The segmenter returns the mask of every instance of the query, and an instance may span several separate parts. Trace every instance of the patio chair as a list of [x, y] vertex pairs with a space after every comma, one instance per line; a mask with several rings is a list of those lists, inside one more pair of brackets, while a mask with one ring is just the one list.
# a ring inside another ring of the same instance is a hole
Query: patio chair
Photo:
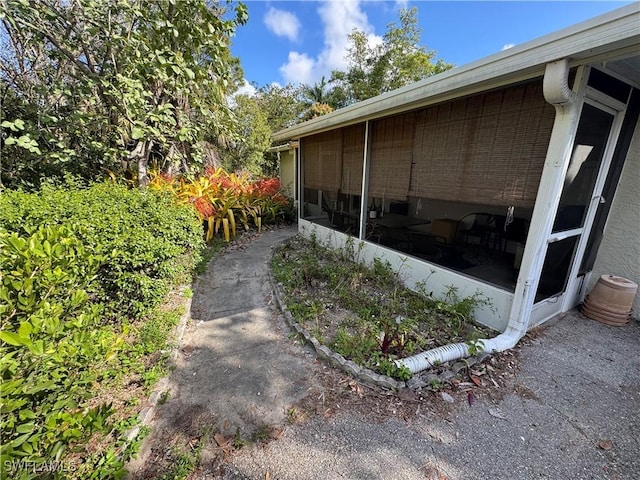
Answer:
[[380, 244], [399, 251], [406, 252], [409, 250], [409, 241], [406, 230], [397, 228], [393, 228], [378, 224], [376, 227], [380, 236], [378, 242]]
[[465, 245], [469, 245], [469, 238], [478, 238], [477, 245], [489, 247], [490, 241], [495, 241], [496, 221], [494, 214], [478, 212], [468, 214], [461, 218], [458, 223], [457, 237], [462, 237]]
[[501, 215], [496, 217], [495, 228], [496, 238], [501, 252], [505, 252], [509, 241], [520, 243], [524, 243], [528, 232], [529, 224], [528, 220], [521, 218], [515, 218], [509, 223], [505, 227], [506, 217]]

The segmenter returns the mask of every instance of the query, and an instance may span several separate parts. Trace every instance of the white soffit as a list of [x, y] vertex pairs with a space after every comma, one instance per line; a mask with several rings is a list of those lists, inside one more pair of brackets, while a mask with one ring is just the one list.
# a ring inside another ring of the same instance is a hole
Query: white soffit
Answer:
[[357, 103], [331, 113], [275, 133], [273, 141], [282, 141], [372, 119], [395, 114], [537, 77], [544, 75], [545, 64], [564, 58], [570, 58], [570, 66], [606, 61], [610, 57], [620, 59], [640, 55], [640, 3], [635, 3], [600, 16], [503, 51], [399, 89]]

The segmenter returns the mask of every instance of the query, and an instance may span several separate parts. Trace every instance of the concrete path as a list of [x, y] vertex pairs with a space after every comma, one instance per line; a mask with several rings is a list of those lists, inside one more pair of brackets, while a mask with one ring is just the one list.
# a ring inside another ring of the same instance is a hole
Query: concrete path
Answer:
[[293, 348], [278, 318], [279, 313], [271, 299], [271, 287], [267, 276], [273, 247], [295, 233], [293, 228], [265, 232], [247, 246], [226, 252], [214, 261], [196, 285], [191, 310], [191, 316], [194, 326], [186, 331], [177, 367], [183, 372], [176, 383], [179, 395], [190, 403], [205, 406], [216, 416], [223, 434], [234, 434], [238, 432], [246, 438], [265, 425], [277, 425], [285, 422], [288, 406], [303, 397], [306, 391], [309, 373], [305, 356], [310, 355], [306, 350]]
[[264, 448], [243, 449], [233, 460], [236, 475], [227, 478], [260, 479], [269, 471], [271, 479], [436, 479], [440, 480], [511, 479], [525, 480], [542, 479], [640, 479], [640, 328], [637, 323], [624, 327], [609, 327], [574, 313], [551, 322], [537, 339], [522, 349], [520, 356], [521, 369], [501, 395], [478, 399], [471, 407], [464, 397], [456, 397], [456, 403], [450, 411], [440, 416], [428, 411], [405, 422], [393, 418], [382, 423], [368, 422], [365, 416], [345, 413], [326, 420], [315, 416], [310, 422], [288, 430], [286, 436]]
[[[326, 383], [332, 369], [317, 361], [307, 348], [293, 342], [271, 300], [266, 268], [272, 246], [295, 232], [290, 229], [267, 232], [246, 246], [229, 251], [215, 259], [194, 290], [191, 327], [186, 331], [175, 370], [170, 379], [170, 400], [158, 408], [152, 438], [142, 450], [137, 466], [151, 462], [161, 453], [162, 443], [178, 435], [196, 437], [204, 424], [223, 435], [239, 434], [246, 439], [259, 432], [277, 432], [269, 443], [253, 442], [229, 455], [222, 466], [218, 462], [220, 451], [214, 443], [203, 450], [204, 464], [189, 479], [313, 480], [352, 479], [454, 480], [497, 479], [640, 479], [640, 327], [636, 322], [624, 327], [608, 327], [574, 312], [551, 322], [513, 358], [520, 366], [507, 380], [507, 386], [478, 396], [471, 405], [465, 396], [455, 395], [453, 405], [432, 394], [428, 403], [412, 400], [411, 395], [386, 395], [357, 385], [341, 373], [331, 386]], [[291, 405], [321, 397], [324, 407], [303, 420], [290, 424]], [[342, 389], [342, 393], [324, 405], [324, 393]], [[375, 415], [379, 399], [388, 416]]]

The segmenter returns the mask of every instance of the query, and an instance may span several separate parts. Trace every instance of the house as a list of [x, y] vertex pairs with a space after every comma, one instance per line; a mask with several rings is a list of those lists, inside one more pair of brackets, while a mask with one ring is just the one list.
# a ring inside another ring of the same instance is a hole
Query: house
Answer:
[[[275, 142], [298, 142], [295, 151], [300, 231], [339, 247], [353, 244], [365, 261], [383, 257], [401, 272], [409, 286], [423, 285], [437, 296], [454, 286], [462, 297], [481, 292], [492, 304], [476, 313], [477, 320], [503, 333], [482, 343], [486, 351], [510, 349], [528, 329], [578, 305], [602, 274], [616, 274], [640, 283], [640, 7], [636, 3], [433, 77], [275, 133]], [[468, 347], [460, 343], [404, 363], [415, 371], [430, 361], [453, 359], [468, 354]], [[639, 312], [640, 302], [636, 296], [634, 312]]]
[[267, 152], [277, 154], [279, 170], [278, 175], [283, 193], [295, 201], [293, 202], [297, 205], [298, 196], [298, 191], [296, 187], [297, 167], [297, 160], [296, 156], [298, 151], [298, 142], [291, 142], [284, 144], [269, 148]]

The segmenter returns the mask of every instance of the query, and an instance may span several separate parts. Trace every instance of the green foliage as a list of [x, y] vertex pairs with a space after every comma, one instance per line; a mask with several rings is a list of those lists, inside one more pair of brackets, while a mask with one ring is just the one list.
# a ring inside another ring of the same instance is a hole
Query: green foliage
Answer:
[[238, 139], [225, 145], [220, 145], [220, 153], [224, 167], [230, 171], [240, 171], [244, 170], [258, 176], [272, 176], [277, 175], [279, 164], [277, 153], [267, 151], [271, 144], [272, 133], [299, 122], [306, 107], [300, 99], [300, 88], [290, 84], [283, 87], [276, 85], [270, 85], [258, 88], [252, 96], [242, 94], [236, 95], [233, 109], [238, 125]]
[[6, 185], [37, 184], [41, 176], [74, 172], [93, 179], [104, 168], [114, 169], [123, 161], [129, 169], [136, 170], [141, 184], [146, 183], [146, 166], [152, 161], [164, 170], [184, 169], [202, 160], [201, 140], [215, 138], [236, 139], [235, 122], [225, 98], [242, 75], [238, 60], [231, 56], [228, 43], [236, 28], [248, 20], [246, 7], [241, 2], [233, 7], [201, 0], [138, 0], [115, 2], [84, 0], [69, 2], [8, 0], [2, 3], [3, 36], [9, 49], [7, 61], [1, 63], [3, 98], [8, 106], [1, 120], [14, 124], [23, 120], [23, 131], [9, 133], [3, 144], [3, 181]]
[[273, 174], [272, 168], [265, 164], [265, 153], [271, 145], [271, 138], [272, 132], [267, 119], [267, 115], [256, 98], [246, 95], [236, 95], [235, 100], [236, 105], [233, 110], [238, 121], [238, 128], [239, 140], [234, 142], [222, 151], [222, 166], [228, 171], [237, 171], [244, 170], [253, 175], [260, 176], [268, 173]]
[[460, 299], [454, 289], [450, 289], [444, 299], [436, 299], [423, 291], [415, 293], [404, 286], [399, 272], [394, 270], [389, 262], [375, 259], [370, 269], [352, 259], [361, 257], [353, 242], [336, 251], [323, 247], [313, 235], [310, 241], [295, 238], [281, 246], [272, 259], [272, 266], [276, 280], [282, 284], [287, 296], [287, 307], [296, 320], [321, 342], [360, 365], [399, 379], [407, 379], [412, 375], [406, 368], [397, 366], [394, 360], [412, 355], [425, 350], [450, 343], [464, 341], [475, 342], [483, 332], [482, 327], [473, 323], [473, 312], [476, 308], [488, 305], [488, 301], [479, 294]]
[[[166, 355], [157, 358], [156, 352], [166, 348], [170, 333], [180, 319], [182, 309], [149, 312], [159, 303], [171, 283], [188, 278], [202, 244], [202, 226], [192, 210], [176, 204], [170, 197], [149, 191], [131, 190], [117, 184], [98, 184], [85, 188], [70, 182], [65, 188], [48, 186], [35, 193], [5, 191], [0, 198], [0, 387], [2, 441], [0, 457], [1, 478], [33, 479], [52, 471], [51, 478], [119, 478], [124, 474], [123, 462], [136, 448], [135, 443], [122, 445], [122, 433], [135, 423], [136, 412], [125, 414], [111, 410], [105, 393], [120, 386], [123, 379], [134, 377], [142, 384], [149, 385], [166, 372]], [[133, 397], [129, 403], [132, 408], [138, 403]]]
[[[467, 297], [460, 298], [456, 287], [450, 286], [447, 290], [442, 300], [437, 302], [435, 306], [436, 310], [441, 313], [446, 315], [450, 320], [450, 325], [453, 330], [457, 332], [462, 333], [466, 331], [473, 320], [473, 313], [477, 308], [484, 307], [491, 307], [491, 302], [484, 295], [479, 292]], [[469, 340], [475, 340], [478, 338], [472, 338]]]
[[[86, 442], [95, 431], [105, 431], [111, 411], [108, 405], [90, 407], [86, 402], [96, 375], [91, 366], [99, 358], [105, 359], [119, 342], [108, 333], [95, 330], [99, 320], [97, 308], [91, 304], [88, 292], [95, 282], [97, 272], [104, 259], [88, 250], [80, 239], [81, 228], [63, 226], [24, 226], [22, 234], [10, 233], [0, 226], [0, 317], [2, 321], [0, 360], [2, 423], [2, 446], [0, 452], [0, 467], [5, 478], [37, 478], [26, 466], [31, 466], [32, 472], [42, 472], [50, 463], [64, 458], [69, 447]], [[66, 468], [75, 469], [70, 463]]]
[[306, 107], [304, 101], [300, 99], [301, 93], [301, 88], [288, 84], [283, 87], [274, 84], [259, 88], [254, 97], [261, 109], [266, 114], [268, 124], [274, 132], [291, 126], [299, 122], [302, 114]]
[[173, 328], [178, 325], [182, 313], [179, 309], [165, 312], [155, 312], [147, 318], [140, 328], [137, 336], [140, 342], [136, 347], [145, 353], [152, 353], [158, 351], [166, 346]]
[[87, 250], [102, 258], [96, 281], [91, 285], [90, 292], [93, 301], [104, 305], [103, 317], [112, 320], [119, 317], [138, 318], [159, 304], [176, 278], [186, 279], [198, 260], [202, 242], [202, 226], [193, 210], [176, 204], [170, 196], [150, 191], [134, 190], [113, 183], [100, 183], [87, 188], [71, 185], [67, 188], [46, 186], [34, 194], [7, 190], [0, 198], [0, 226], [20, 234], [27, 233], [33, 226], [62, 224], [78, 226], [78, 235]]
[[452, 68], [452, 65], [439, 60], [434, 63], [435, 52], [431, 51], [420, 45], [421, 30], [418, 25], [416, 7], [409, 9], [401, 9], [399, 17], [399, 24], [393, 23], [389, 25], [380, 45], [370, 46], [366, 32], [356, 30], [348, 36], [351, 44], [347, 54], [348, 66], [347, 71], [334, 71], [329, 83], [334, 85], [332, 95], [335, 106], [340, 107], [393, 90]]

